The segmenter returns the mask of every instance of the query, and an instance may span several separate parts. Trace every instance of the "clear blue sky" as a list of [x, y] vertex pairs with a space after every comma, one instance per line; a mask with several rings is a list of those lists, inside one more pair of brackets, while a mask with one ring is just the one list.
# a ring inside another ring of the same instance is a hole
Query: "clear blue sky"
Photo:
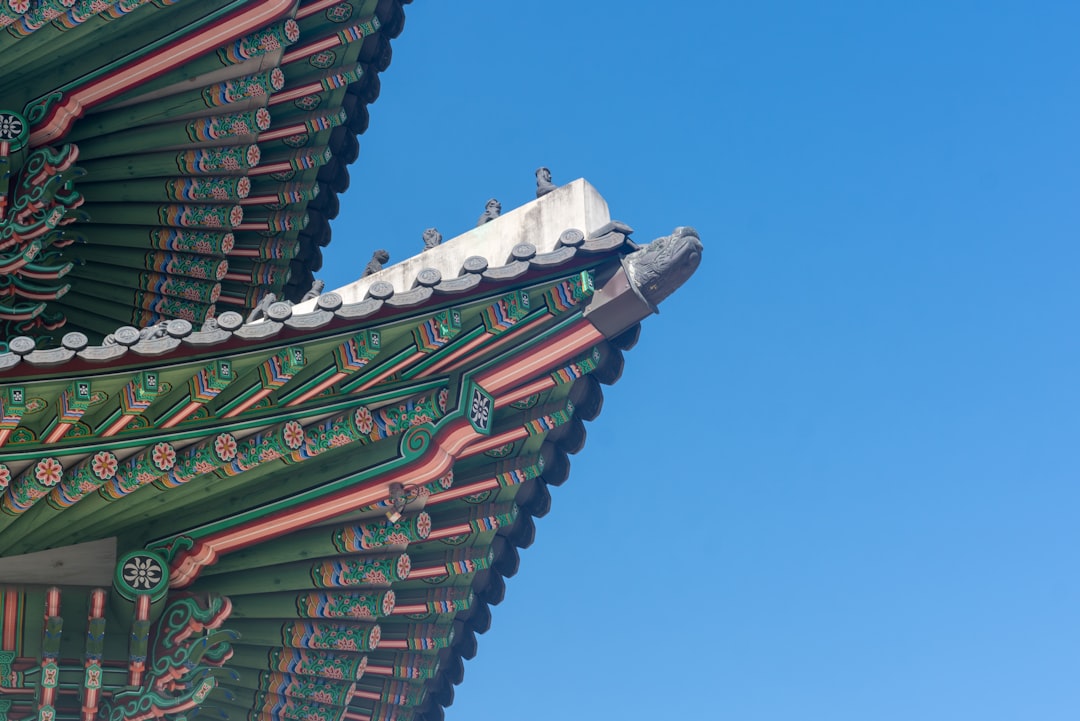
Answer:
[[533, 198], [535, 167], [547, 164], [559, 183], [586, 176], [644, 242], [686, 223], [698, 227], [706, 249], [698, 274], [648, 321], [582, 452], [528, 550], [447, 714], [450, 721], [692, 718], [740, 721], [1073, 721], [1080, 713], [1080, 476], [1076, 441], [1080, 432], [1080, 283], [1080, 145], [1080, 7], [1072, 3], [756, 3], [600, 1], [548, 3], [419, 0], [411, 6], [367, 134], [322, 275], [333, 288], [357, 277], [375, 247], [386, 247], [397, 261], [421, 250], [420, 231], [434, 224], [449, 238], [470, 227], [492, 195], [508, 210]]

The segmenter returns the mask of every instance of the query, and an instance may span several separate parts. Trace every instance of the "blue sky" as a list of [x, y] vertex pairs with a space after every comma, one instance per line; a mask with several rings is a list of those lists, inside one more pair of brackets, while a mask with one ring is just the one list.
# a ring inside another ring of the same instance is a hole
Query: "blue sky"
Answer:
[[586, 176], [643, 243], [684, 223], [697, 226], [706, 250], [698, 274], [649, 320], [585, 445], [523, 559], [446, 715], [452, 720], [661, 719], [946, 721], [1073, 720], [1080, 709], [1080, 608], [1077, 435], [1080, 429], [1078, 248], [1080, 9], [1068, 3], [914, 3], [890, 8], [868, 3], [654, 3], [594, 0], [569, 3], [414, 2], [361, 147], [322, 275], [333, 288], [358, 276], [376, 246], [400, 260], [421, 250], [420, 231], [435, 224], [448, 238], [471, 227], [492, 195], [508, 210], [533, 198], [535, 167], [547, 164], [559, 183]]

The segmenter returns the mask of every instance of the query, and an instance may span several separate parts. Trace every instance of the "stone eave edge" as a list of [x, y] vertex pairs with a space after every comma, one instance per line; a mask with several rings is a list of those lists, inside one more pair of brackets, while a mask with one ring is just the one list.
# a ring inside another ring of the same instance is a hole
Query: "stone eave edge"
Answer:
[[[150, 362], [185, 353], [211, 351], [235, 341], [257, 343], [267, 341], [287, 329], [303, 333], [325, 327], [334, 320], [355, 321], [370, 318], [383, 311], [412, 310], [429, 303], [447, 301], [464, 296], [486, 281], [497, 284], [513, 281], [532, 271], [554, 271], [583, 259], [621, 252], [636, 247], [628, 239], [631, 227], [609, 220], [606, 203], [586, 180], [577, 180], [494, 220], [398, 264], [297, 306], [281, 301], [268, 305], [260, 318], [248, 323], [238, 312], [221, 313], [214, 330], [195, 330], [187, 320], [171, 320], [159, 327], [159, 338], [140, 338], [139, 330], [124, 326], [114, 333], [116, 344], [91, 346], [83, 333], [65, 334], [60, 348], [36, 350], [31, 339], [12, 338], [9, 353], [0, 355], [0, 375], [30, 377], [36, 369], [49, 374], [61, 371], [66, 364], [81, 361], [86, 365], [117, 363], [130, 352]], [[560, 227], [567, 219], [585, 228]]]

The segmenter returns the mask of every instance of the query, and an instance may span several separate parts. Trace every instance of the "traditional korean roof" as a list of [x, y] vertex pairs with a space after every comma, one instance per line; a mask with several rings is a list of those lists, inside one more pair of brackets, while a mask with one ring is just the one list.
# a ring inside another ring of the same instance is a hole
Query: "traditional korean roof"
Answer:
[[403, 0], [36, 0], [4, 3], [0, 15], [1, 86], [4, 110], [0, 110], [0, 168], [11, 188], [0, 188], [0, 268], [6, 281], [0, 296], [0, 343], [18, 334], [33, 337], [41, 347], [56, 347], [63, 333], [78, 332], [97, 342], [119, 325], [142, 327], [180, 318], [201, 327], [205, 320], [230, 310], [245, 314], [268, 294], [297, 301], [311, 286], [338, 209], [338, 195], [349, 186], [348, 166], [358, 155], [357, 135], [368, 127], [367, 105], [379, 96], [379, 73], [390, 63], [390, 41], [404, 27]]
[[[300, 305], [270, 304], [250, 320], [222, 313], [215, 329], [196, 332], [186, 320], [171, 321], [151, 337], [115, 328], [108, 346], [75, 339], [52, 351], [18, 343], [0, 361], [0, 579], [1, 613], [20, 619], [0, 642], [0, 679], [7, 649], [11, 687], [32, 692], [10, 695], [8, 718], [41, 717], [178, 718], [198, 711], [251, 720], [441, 719], [498, 601], [535, 531], [532, 519], [549, 512], [550, 486], [562, 484], [602, 401], [601, 385], [616, 381], [643, 319], [697, 267], [702, 245], [686, 227], [643, 247], [631, 242], [629, 226], [610, 220], [605, 202], [585, 181], [577, 181], [407, 261]], [[79, 560], [61, 592], [42, 587], [42, 567], [60, 559]], [[66, 682], [83, 689], [74, 695], [59, 693]]]

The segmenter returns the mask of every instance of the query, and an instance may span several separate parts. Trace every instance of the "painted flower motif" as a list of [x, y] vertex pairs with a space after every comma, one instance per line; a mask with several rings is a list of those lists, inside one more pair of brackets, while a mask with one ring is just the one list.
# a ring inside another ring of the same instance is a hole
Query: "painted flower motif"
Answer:
[[13, 115], [9, 114], [2, 114], [0, 117], [0, 138], [7, 140], [14, 140], [23, 130], [23, 124], [21, 120]]
[[417, 516], [416, 523], [416, 529], [418, 534], [421, 539], [425, 539], [429, 536], [432, 526], [431, 516], [426, 512], [422, 512]]
[[350, 444], [351, 440], [347, 435], [341, 434], [335, 434], [329, 438], [329, 446], [334, 448]]
[[287, 447], [293, 450], [297, 450], [303, 445], [305, 438], [303, 427], [296, 421], [290, 421], [283, 426], [282, 437], [284, 442]]
[[151, 482], [156, 480], [156, 475], [148, 471], [141, 471], [136, 475], [135, 479], [139, 484], [143, 484]]
[[103, 480], [109, 480], [116, 474], [118, 464], [116, 456], [110, 452], [106, 451], [101, 451], [92, 458], [91, 465], [93, 471], [96, 476]]
[[447, 407], [449, 393], [447, 388], [446, 390], [445, 388], [440, 390], [437, 396], [437, 403], [440, 410], [441, 411], [445, 412]]
[[359, 650], [355, 640], [347, 637], [342, 637], [334, 643], [333, 647], [339, 650], [350, 650], [354, 651]]
[[174, 449], [171, 444], [163, 442], [155, 445], [152, 450], [151, 455], [151, 460], [155, 467], [162, 471], [170, 470], [174, 466], [176, 459], [176, 454]]
[[396, 595], [392, 590], [388, 590], [382, 597], [382, 612], [384, 616], [389, 616], [394, 610], [396, 603]]
[[388, 580], [385, 574], [380, 569], [372, 569], [365, 572], [362, 577], [363, 583], [376, 584], [386, 584]]
[[3, 490], [7, 488], [11, 481], [11, 473], [9, 468], [5, 464], [0, 464], [0, 490]]
[[55, 486], [60, 480], [62, 475], [63, 469], [61, 464], [56, 459], [49, 457], [40, 461], [35, 468], [35, 478], [42, 486], [49, 487]]
[[262, 448], [259, 453], [259, 462], [268, 462], [280, 458], [281, 454], [270, 448]]
[[20, 14], [27, 12], [30, 6], [30, 0], [8, 0], [8, 5], [13, 12]]
[[372, 430], [374, 426], [374, 421], [372, 415], [368, 409], [364, 407], [360, 407], [355, 413], [354, 417], [355, 423], [359, 431], [364, 434], [369, 434]]
[[163, 571], [160, 564], [154, 558], [137, 556], [128, 560], [123, 566], [122, 573], [124, 580], [133, 588], [137, 590], [149, 590], [161, 582]]
[[243, 176], [237, 181], [236, 188], [236, 192], [239, 198], [243, 199], [249, 195], [251, 188], [251, 181], [247, 176]]
[[411, 558], [406, 554], [402, 554], [398, 559], [396, 568], [398, 577], [403, 580], [409, 577], [411, 570]]
[[214, 449], [217, 456], [221, 461], [228, 462], [234, 459], [237, 453], [237, 443], [235, 438], [232, 434], [226, 433], [221, 433], [215, 440], [214, 445]]
[[320, 689], [311, 694], [311, 699], [314, 701], [327, 704], [331, 704], [334, 700], [333, 696], [327, 691]]

